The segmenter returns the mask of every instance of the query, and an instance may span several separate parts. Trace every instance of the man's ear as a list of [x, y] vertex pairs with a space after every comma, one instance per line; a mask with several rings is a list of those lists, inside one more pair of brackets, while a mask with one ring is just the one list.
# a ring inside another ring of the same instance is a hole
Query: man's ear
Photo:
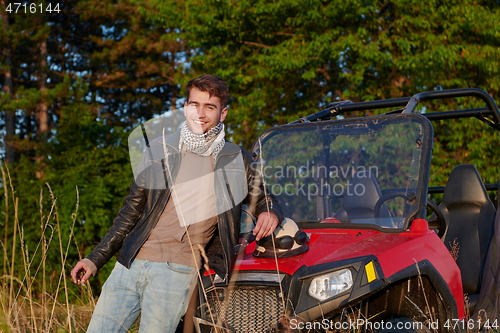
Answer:
[[185, 117], [186, 119], [187, 117], [187, 113], [186, 115], [187, 109], [187, 104], [188, 106], [187, 102], [187, 100], [184, 104], [183, 112]]
[[228, 111], [227, 107], [226, 109], [225, 107], [221, 112], [220, 122], [223, 122], [225, 119], [227, 115]]

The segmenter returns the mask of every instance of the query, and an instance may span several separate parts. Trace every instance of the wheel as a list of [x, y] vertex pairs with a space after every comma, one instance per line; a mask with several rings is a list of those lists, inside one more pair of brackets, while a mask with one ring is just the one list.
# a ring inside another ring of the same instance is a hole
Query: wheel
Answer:
[[[435, 215], [437, 217], [432, 220], [428, 221], [430, 229], [438, 229], [437, 233], [440, 238], [444, 236], [447, 226], [446, 220], [442, 212], [436, 204], [431, 200], [427, 200], [427, 206]], [[380, 211], [383, 203], [394, 198], [399, 197], [406, 199], [406, 193], [398, 191], [399, 192], [390, 192], [385, 194], [381, 196], [375, 205], [374, 209], [374, 213], [375, 217], [380, 217]]]
[[427, 207], [435, 214], [435, 218], [431, 220], [428, 221], [429, 227], [431, 229], [439, 230], [437, 232], [437, 233], [440, 238], [442, 238], [446, 232], [447, 226], [446, 220], [443, 213], [435, 202], [429, 199], [427, 201]]
[[383, 322], [383, 327], [374, 331], [374, 332], [379, 333], [431, 333], [431, 331], [424, 323], [415, 321], [409, 318], [404, 317], [400, 318], [393, 318]]

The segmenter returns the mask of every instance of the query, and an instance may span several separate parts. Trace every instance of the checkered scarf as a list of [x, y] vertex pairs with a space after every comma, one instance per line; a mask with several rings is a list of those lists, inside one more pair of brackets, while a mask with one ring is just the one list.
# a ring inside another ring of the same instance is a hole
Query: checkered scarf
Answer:
[[184, 144], [190, 152], [202, 156], [208, 156], [212, 154], [215, 160], [218, 154], [224, 146], [225, 142], [224, 137], [225, 137], [224, 124], [221, 122], [210, 130], [203, 134], [195, 134], [191, 132], [187, 125], [186, 120], [182, 125], [180, 132], [180, 145]]

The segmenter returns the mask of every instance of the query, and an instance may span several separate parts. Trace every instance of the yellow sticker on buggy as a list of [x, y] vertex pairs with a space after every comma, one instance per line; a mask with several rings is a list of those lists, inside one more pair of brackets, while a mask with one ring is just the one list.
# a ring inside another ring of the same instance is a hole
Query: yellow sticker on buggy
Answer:
[[370, 261], [369, 263], [365, 265], [365, 270], [367, 278], [368, 284], [376, 279], [376, 274], [374, 265], [373, 261]]

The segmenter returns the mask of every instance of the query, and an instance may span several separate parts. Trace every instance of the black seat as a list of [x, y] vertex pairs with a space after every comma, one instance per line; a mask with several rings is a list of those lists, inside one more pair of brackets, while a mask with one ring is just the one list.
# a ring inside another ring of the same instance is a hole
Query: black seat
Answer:
[[[373, 173], [371, 172], [360, 171], [353, 176], [350, 182], [351, 184], [351, 191], [346, 191], [342, 207], [334, 217], [338, 219], [354, 219], [375, 218], [374, 209], [377, 202], [380, 198], [382, 194], [375, 177]], [[380, 217], [391, 217], [388, 208], [383, 204], [380, 210]]]
[[446, 246], [451, 250], [455, 240], [459, 247], [457, 263], [461, 271], [464, 292], [470, 295], [477, 294], [480, 290], [480, 285], [487, 252], [493, 233], [496, 210], [488, 195], [485, 187], [475, 166], [468, 164], [456, 166], [452, 171], [444, 190], [443, 201], [439, 206], [445, 217], [448, 227], [443, 239]]

